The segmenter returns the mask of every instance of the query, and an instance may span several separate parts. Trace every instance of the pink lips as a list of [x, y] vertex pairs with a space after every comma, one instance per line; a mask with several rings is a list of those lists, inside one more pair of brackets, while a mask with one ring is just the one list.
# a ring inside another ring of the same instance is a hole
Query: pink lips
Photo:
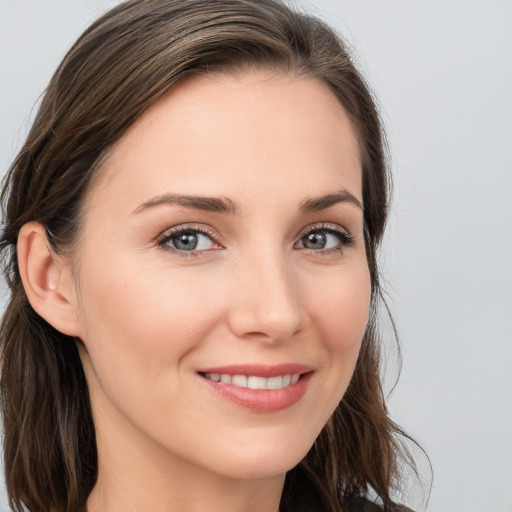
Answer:
[[[219, 396], [251, 411], [264, 413], [275, 412], [288, 408], [298, 402], [305, 393], [314, 370], [311, 366], [299, 364], [284, 364], [275, 366], [259, 365], [234, 365], [201, 369], [198, 372], [203, 382]], [[301, 375], [296, 383], [277, 389], [252, 389], [248, 387], [242, 387], [232, 384], [217, 382], [206, 377], [206, 374], [216, 374], [241, 375], [268, 378], [284, 375]]]

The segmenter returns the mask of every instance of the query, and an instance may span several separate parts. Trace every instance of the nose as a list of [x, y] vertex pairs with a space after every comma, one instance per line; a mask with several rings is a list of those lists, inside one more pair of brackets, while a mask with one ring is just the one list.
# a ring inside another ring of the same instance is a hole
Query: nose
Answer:
[[230, 329], [240, 338], [257, 339], [270, 343], [275, 343], [285, 341], [289, 339], [300, 330], [304, 319], [304, 311], [300, 300], [297, 280], [294, 275], [292, 266], [281, 257], [266, 257], [262, 255], [255, 255], [238, 270], [233, 277], [235, 288], [230, 309], [229, 319]]

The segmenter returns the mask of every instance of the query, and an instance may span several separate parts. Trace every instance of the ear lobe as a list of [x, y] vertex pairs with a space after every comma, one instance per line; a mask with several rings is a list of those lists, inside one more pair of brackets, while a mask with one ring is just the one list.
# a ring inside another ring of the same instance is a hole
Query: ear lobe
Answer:
[[28, 299], [33, 309], [52, 326], [59, 331], [66, 335], [80, 337], [76, 303], [76, 294], [70, 266], [63, 257], [53, 251], [47, 238], [44, 226], [36, 222], [29, 222], [22, 227], [18, 236], [17, 251], [18, 266], [23, 285]]

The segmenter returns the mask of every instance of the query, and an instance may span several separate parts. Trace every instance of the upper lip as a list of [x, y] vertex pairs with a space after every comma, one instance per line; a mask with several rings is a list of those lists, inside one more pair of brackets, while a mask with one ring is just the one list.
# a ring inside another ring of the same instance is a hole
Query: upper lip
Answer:
[[254, 364], [240, 364], [214, 367], [202, 368], [198, 370], [198, 373], [221, 374], [236, 375], [257, 376], [267, 378], [284, 375], [303, 374], [312, 372], [315, 369], [309, 365], [292, 363], [287, 363], [283, 364], [274, 365]]

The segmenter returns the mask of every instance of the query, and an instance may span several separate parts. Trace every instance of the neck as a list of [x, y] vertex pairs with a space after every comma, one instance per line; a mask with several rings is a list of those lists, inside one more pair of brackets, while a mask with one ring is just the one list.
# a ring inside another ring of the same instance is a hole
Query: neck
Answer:
[[191, 474], [183, 470], [179, 476], [170, 472], [165, 476], [152, 472], [151, 478], [145, 467], [139, 474], [125, 475], [113, 475], [100, 470], [97, 483], [89, 497], [86, 512], [139, 512], [146, 509], [156, 512], [278, 512], [283, 479], [270, 481], [269, 479], [254, 481], [246, 481], [223, 478], [214, 478], [201, 475], [195, 470]]
[[224, 476], [168, 453], [165, 449], [146, 437], [124, 431], [126, 424], [118, 431], [116, 436], [102, 436], [101, 419], [97, 424], [98, 466], [98, 477], [97, 482], [87, 501], [86, 512], [138, 512], [145, 510], [160, 512], [278, 512], [280, 499], [284, 483], [284, 474], [262, 478], [235, 478]]

